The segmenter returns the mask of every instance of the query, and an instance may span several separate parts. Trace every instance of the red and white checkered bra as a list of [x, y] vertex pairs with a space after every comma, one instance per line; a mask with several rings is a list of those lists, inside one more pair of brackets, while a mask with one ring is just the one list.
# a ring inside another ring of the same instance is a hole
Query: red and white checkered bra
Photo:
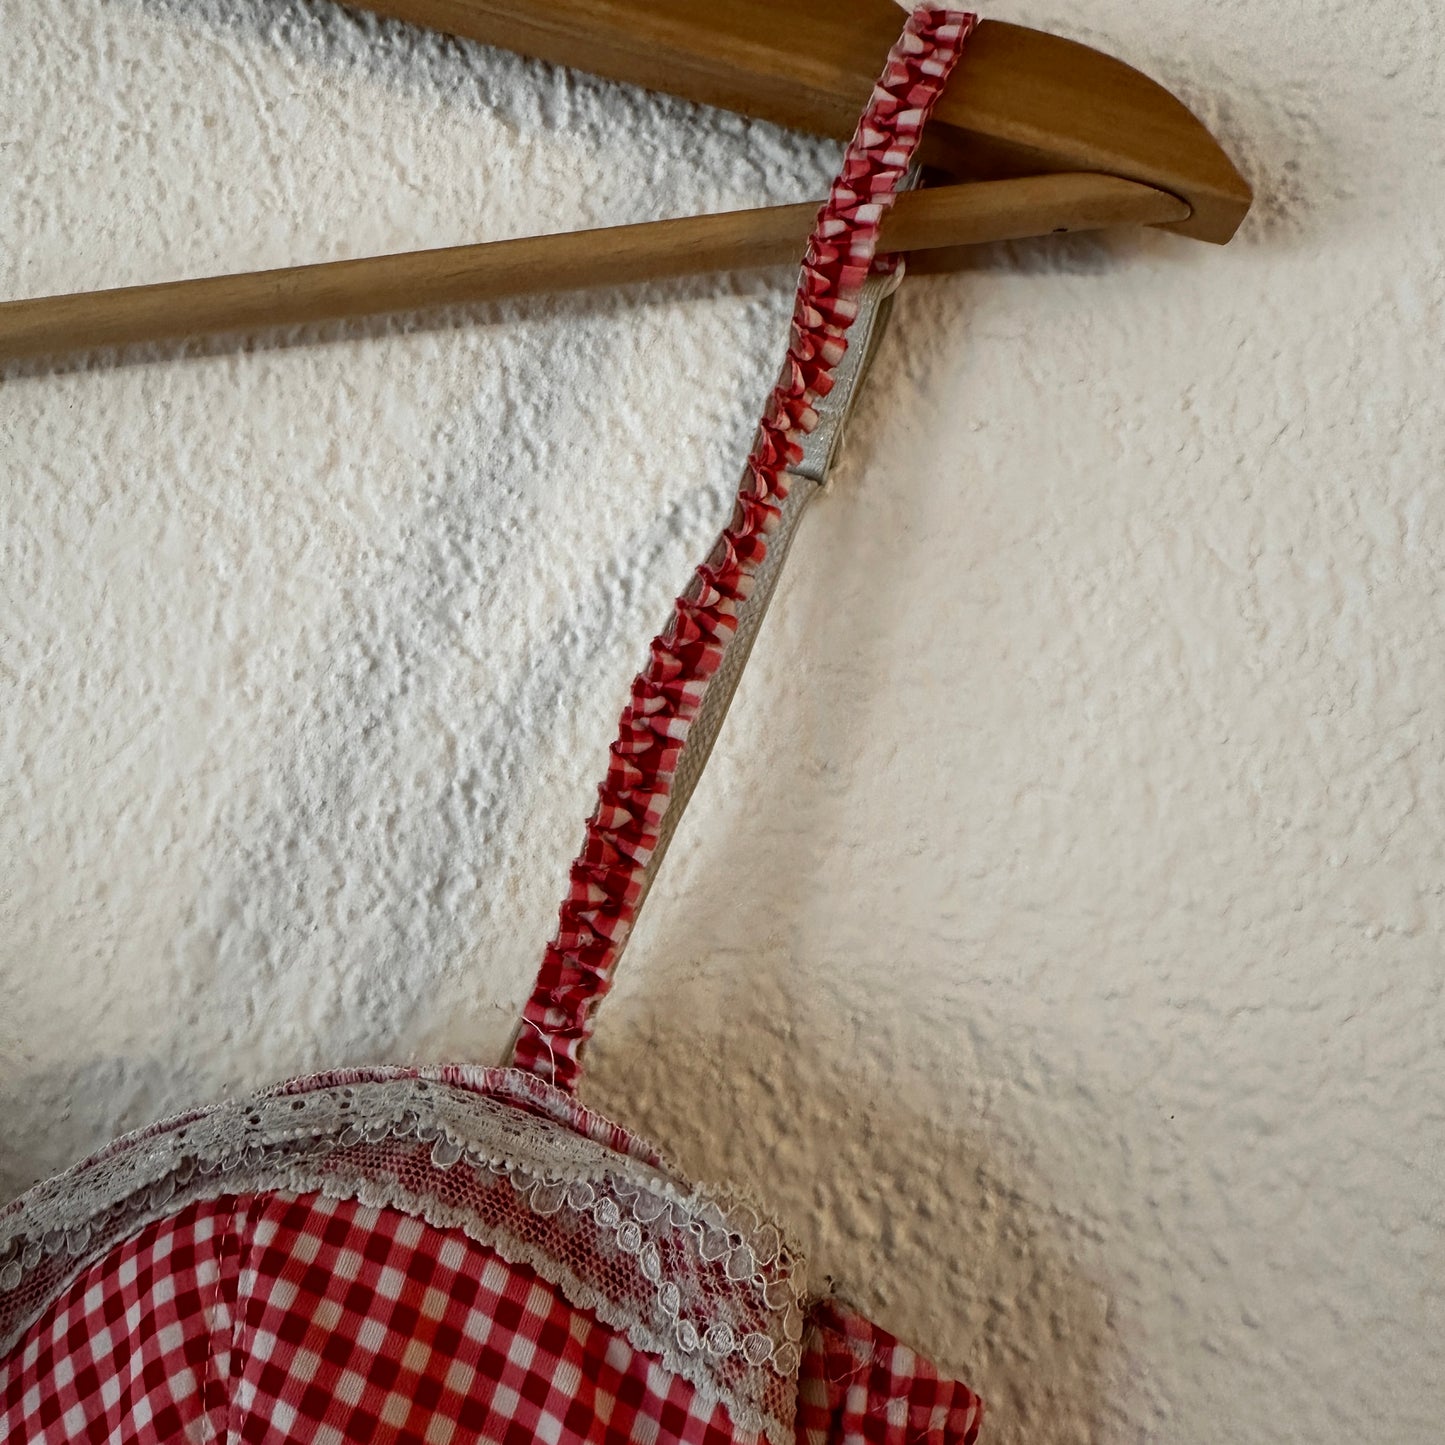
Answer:
[[728, 525], [690, 582], [636, 682], [509, 1067], [351, 1070], [288, 1083], [246, 1100], [195, 1111], [127, 1136], [0, 1211], [0, 1437], [7, 1441], [205, 1442], [637, 1442], [973, 1442], [982, 1416], [978, 1398], [835, 1300], [809, 1297], [800, 1258], [777, 1227], [740, 1200], [681, 1180], [646, 1143], [589, 1111], [575, 1097], [583, 1048], [642, 899], [716, 734], [803, 507], [821, 481], [898, 265], [876, 255], [881, 216], [910, 175], [919, 135], [975, 24], [972, 15], [922, 6], [911, 14], [863, 115], [807, 248], [783, 372], [768, 401]]

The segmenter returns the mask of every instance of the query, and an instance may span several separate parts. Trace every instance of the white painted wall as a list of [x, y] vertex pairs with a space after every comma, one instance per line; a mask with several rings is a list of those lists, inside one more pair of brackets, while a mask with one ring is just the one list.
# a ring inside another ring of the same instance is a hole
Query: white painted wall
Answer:
[[[1258, 212], [1226, 251], [1157, 236], [997, 247], [962, 276], [911, 284], [835, 494], [814, 510], [748, 682], [606, 1013], [588, 1099], [653, 1136], [696, 1176], [736, 1178], [793, 1221], [824, 1275], [988, 1394], [993, 1442], [1432, 1442], [1445, 1421], [1442, 998], [1445, 429], [1439, 416], [1445, 299], [1445, 21], [1429, 2], [1009, 5], [995, 12], [1082, 37], [1146, 68], [1201, 108], [1259, 187]], [[12, 371], [0, 387], [0, 863], [0, 1197], [153, 1115], [328, 1063], [500, 1055], [552, 916], [625, 686], [686, 569], [713, 534], [779, 352], [791, 278], [779, 273], [109, 362], [57, 375]], [[0, 0], [0, 296], [43, 293], [803, 197], [824, 185], [835, 149], [295, 0]]]

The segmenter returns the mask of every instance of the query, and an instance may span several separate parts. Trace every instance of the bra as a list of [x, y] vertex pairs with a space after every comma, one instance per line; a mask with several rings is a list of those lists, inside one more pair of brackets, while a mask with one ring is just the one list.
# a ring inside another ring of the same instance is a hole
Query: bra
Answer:
[[636, 917], [717, 735], [804, 508], [824, 483], [903, 267], [877, 251], [880, 222], [896, 191], [911, 183], [918, 139], [975, 23], [971, 14], [924, 6], [912, 12], [865, 109], [807, 247], [782, 373], [768, 400], [727, 526], [693, 576], [633, 686], [551, 944], [520, 1022], [510, 1066], [346, 1070], [286, 1083], [247, 1099], [196, 1110], [128, 1135], [0, 1210], [0, 1437], [7, 1441], [201, 1442], [549, 1442], [877, 1442], [958, 1445], [976, 1440], [983, 1408], [973, 1393], [834, 1297], [810, 1294], [803, 1260], [780, 1227], [739, 1197], [686, 1181], [645, 1142], [576, 1099], [587, 1041]]

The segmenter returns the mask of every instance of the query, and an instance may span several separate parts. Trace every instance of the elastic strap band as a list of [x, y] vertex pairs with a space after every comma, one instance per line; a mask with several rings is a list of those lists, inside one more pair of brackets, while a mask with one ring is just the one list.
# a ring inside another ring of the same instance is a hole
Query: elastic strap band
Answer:
[[[556, 936], [547, 949], [515, 1046], [513, 1063], [569, 1091], [575, 1088], [596, 1005], [610, 988], [623, 948], [685, 803], [701, 772], [766, 609], [796, 524], [819, 479], [807, 475], [804, 440], [819, 429], [870, 276], [894, 266], [875, 262], [881, 221], [910, 171], [925, 124], [977, 20], [970, 13], [923, 7], [912, 12], [867, 105], [814, 229], [804, 258], [785, 364], [767, 403], [730, 521], [676, 605], [670, 624], [652, 644], [648, 665], [634, 682], [580, 855], [573, 865]], [[836, 449], [834, 436], [822, 450], [823, 471]], [[875, 299], [881, 301], [887, 282], [874, 282]]]

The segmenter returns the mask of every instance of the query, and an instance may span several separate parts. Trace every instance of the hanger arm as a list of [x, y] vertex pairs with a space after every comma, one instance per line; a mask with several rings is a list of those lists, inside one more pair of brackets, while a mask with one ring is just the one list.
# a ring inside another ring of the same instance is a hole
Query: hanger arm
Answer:
[[[891, 0], [500, 0], [338, 0], [350, 6], [821, 135], [847, 139], [900, 25]], [[988, 179], [1076, 171], [1102, 171], [1173, 193], [1189, 203], [1189, 216], [1160, 224], [1181, 234], [1221, 244], [1231, 238], [1252, 203], [1251, 190], [1208, 129], [1167, 90], [1129, 65], [1082, 44], [1018, 25], [984, 19], [977, 28], [930, 124], [923, 159], [957, 179]]]
[[[73, 351], [352, 318], [444, 305], [471, 303], [796, 262], [817, 212], [818, 202], [806, 203], [266, 271], [0, 303], [0, 361]], [[884, 251], [944, 250], [977, 243], [1123, 225], [1167, 223], [1187, 218], [1188, 207], [1172, 195], [1111, 176], [1079, 174], [955, 185], [904, 193], [884, 223]]]

